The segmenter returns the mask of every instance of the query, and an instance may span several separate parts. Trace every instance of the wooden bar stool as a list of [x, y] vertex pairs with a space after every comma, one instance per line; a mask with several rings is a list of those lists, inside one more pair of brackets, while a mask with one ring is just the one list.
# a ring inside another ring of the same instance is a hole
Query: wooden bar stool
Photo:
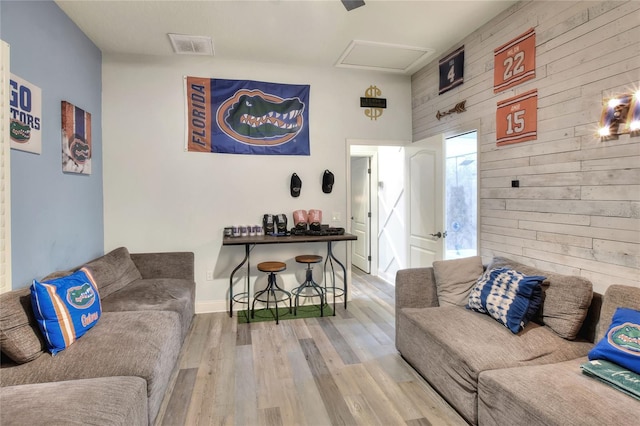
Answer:
[[[320, 297], [320, 302], [321, 316], [323, 316], [323, 308], [326, 301], [325, 294], [325, 290], [313, 280], [312, 271], [313, 273], [312, 264], [322, 262], [323, 258], [322, 256], [314, 255], [300, 255], [295, 257], [296, 262], [308, 264], [307, 265], [305, 282], [292, 290], [292, 294], [295, 298], [295, 302], [294, 315], [297, 315], [297, 309], [299, 305], [299, 297], [309, 298], [310, 297]], [[301, 294], [310, 288], [316, 294]]]
[[[278, 302], [289, 301], [289, 312], [291, 312], [291, 293], [278, 286], [276, 279], [276, 273], [286, 270], [286, 263], [275, 261], [268, 261], [257, 264], [257, 270], [268, 273], [268, 283], [265, 289], [257, 292], [254, 295], [251, 311], [251, 317], [254, 318], [256, 300], [265, 303], [268, 311], [270, 301], [273, 301], [275, 305], [275, 314], [276, 324], [279, 324]], [[281, 298], [278, 298], [277, 293], [282, 294]]]

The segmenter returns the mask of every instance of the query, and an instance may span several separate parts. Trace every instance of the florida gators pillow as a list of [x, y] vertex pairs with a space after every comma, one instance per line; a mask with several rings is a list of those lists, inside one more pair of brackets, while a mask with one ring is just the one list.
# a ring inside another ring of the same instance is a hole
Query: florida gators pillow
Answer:
[[72, 274], [61, 278], [43, 282], [33, 281], [31, 288], [31, 297], [33, 310], [39, 327], [45, 339], [48, 349], [53, 355], [65, 349], [83, 335], [96, 324], [101, 315], [101, 303], [96, 284], [91, 274], [85, 267]]
[[611, 325], [605, 335], [588, 354], [589, 360], [600, 360], [604, 359], [617, 364], [634, 372], [640, 375], [640, 311], [627, 308], [617, 308], [613, 316]]

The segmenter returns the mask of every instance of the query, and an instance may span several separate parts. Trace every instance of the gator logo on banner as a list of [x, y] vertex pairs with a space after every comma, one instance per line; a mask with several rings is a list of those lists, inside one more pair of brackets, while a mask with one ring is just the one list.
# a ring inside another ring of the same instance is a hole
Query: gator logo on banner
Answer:
[[607, 336], [609, 343], [618, 349], [634, 355], [640, 356], [640, 325], [627, 322], [623, 324], [610, 329]]
[[95, 299], [95, 293], [93, 289], [89, 283], [85, 283], [81, 286], [78, 286], [67, 289], [67, 297], [66, 295], [67, 302], [76, 308], [81, 309], [85, 309], [90, 307], [94, 303]]
[[245, 80], [229, 80], [186, 77], [187, 110], [187, 151], [245, 154], [284, 155], [310, 155], [308, 120], [309, 86], [268, 83]]

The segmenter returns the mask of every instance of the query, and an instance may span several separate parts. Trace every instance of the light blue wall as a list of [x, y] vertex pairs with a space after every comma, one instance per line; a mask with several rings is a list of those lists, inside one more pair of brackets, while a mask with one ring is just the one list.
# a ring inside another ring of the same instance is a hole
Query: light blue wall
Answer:
[[[38, 155], [11, 149], [11, 213], [13, 289], [28, 286], [34, 278], [41, 278], [51, 272], [76, 266], [104, 253], [103, 221], [101, 73], [102, 56], [100, 51], [61, 10], [54, 2], [4, 1], [0, 2], [0, 38], [10, 44], [11, 60], [11, 72], [42, 89], [42, 153]], [[63, 99], [91, 113], [92, 117], [92, 175], [63, 174], [61, 162], [61, 103]]]

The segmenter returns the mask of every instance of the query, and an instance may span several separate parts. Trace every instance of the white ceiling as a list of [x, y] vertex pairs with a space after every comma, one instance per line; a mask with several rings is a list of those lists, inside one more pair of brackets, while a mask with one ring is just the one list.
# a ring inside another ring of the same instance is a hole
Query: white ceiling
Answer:
[[[465, 37], [518, 0], [456, 0], [442, 1], [420, 0], [365, 0], [365, 5], [348, 12], [339, 0], [202, 0], [198, 1], [176, 0], [138, 0], [116, 1], [94, 0], [56, 0], [59, 6], [98, 47], [105, 54], [115, 53], [141, 55], [174, 55], [168, 33], [173, 33], [212, 37], [216, 57], [221, 59], [301, 65], [318, 67], [333, 66], [345, 55], [345, 63], [354, 66], [365, 65], [371, 69], [410, 73], [445, 54]], [[366, 48], [347, 52], [355, 39], [355, 48]]]

